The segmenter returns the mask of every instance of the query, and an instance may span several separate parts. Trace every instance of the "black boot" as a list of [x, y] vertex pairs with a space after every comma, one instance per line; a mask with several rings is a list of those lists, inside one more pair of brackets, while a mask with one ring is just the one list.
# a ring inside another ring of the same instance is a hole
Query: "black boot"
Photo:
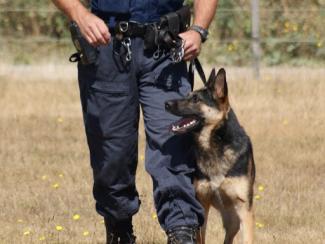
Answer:
[[119, 240], [119, 244], [136, 244], [136, 237], [132, 234], [134, 233], [123, 233], [122, 235], [121, 233]]
[[105, 223], [107, 240], [107, 244], [135, 244], [136, 237], [133, 234], [133, 232], [132, 219], [127, 220], [119, 222], [113, 222], [106, 218], [105, 219]]
[[197, 238], [197, 232], [198, 228], [197, 227], [189, 226], [181, 226], [177, 227], [167, 231], [168, 239], [168, 240], [167, 244], [196, 244]]
[[109, 244], [119, 244], [118, 237], [117, 235], [108, 231], [106, 227], [106, 238], [107, 236], [106, 241], [107, 239], [106, 243]]

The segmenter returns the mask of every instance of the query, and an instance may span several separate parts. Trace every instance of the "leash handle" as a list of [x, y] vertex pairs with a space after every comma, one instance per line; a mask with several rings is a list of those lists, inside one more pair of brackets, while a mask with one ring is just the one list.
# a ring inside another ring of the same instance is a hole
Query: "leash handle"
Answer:
[[189, 70], [189, 79], [191, 86], [193, 92], [194, 84], [194, 73], [195, 69], [196, 69], [205, 87], [207, 84], [207, 80], [204, 71], [200, 62], [198, 59], [199, 58], [196, 58], [190, 61]]

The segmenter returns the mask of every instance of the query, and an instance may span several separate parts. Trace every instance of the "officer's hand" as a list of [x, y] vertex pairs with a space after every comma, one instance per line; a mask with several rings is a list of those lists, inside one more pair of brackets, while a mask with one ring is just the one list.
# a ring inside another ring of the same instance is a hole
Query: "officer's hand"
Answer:
[[183, 39], [185, 43], [184, 45], [185, 52], [184, 57], [184, 61], [187, 61], [195, 59], [199, 54], [201, 50], [201, 46], [202, 42], [200, 34], [198, 32], [191, 30], [190, 30], [180, 34], [178, 35]]
[[79, 27], [81, 32], [88, 42], [93, 46], [106, 45], [110, 42], [111, 36], [108, 28], [104, 21], [87, 10], [85, 9], [81, 9], [78, 14], [75, 20]]

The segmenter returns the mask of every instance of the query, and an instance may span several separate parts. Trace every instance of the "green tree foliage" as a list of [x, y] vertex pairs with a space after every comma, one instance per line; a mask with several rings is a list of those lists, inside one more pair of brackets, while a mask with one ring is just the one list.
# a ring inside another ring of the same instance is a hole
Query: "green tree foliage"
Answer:
[[[35, 36], [46, 35], [59, 38], [65, 35], [66, 30], [65, 25], [65, 20], [62, 15], [62, 14], [56, 11], [55, 10], [50, 1], [38, 0], [14, 0], [16, 1], [4, 0], [0, 6], [3, 12], [1, 13], [0, 20], [1, 35], [5, 37], [20, 38], [25, 38], [28, 36]], [[29, 9], [33, 11], [24, 11], [25, 9]]]

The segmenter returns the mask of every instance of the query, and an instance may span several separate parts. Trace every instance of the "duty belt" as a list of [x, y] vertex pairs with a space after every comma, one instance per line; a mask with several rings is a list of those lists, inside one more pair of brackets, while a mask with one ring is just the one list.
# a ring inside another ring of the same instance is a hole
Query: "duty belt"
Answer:
[[182, 39], [178, 36], [179, 32], [175, 32], [171, 31], [167, 26], [162, 25], [162, 22], [150, 23], [146, 23], [144, 24], [136, 22], [119, 21], [110, 33], [115, 36], [115, 39], [121, 42], [123, 46], [127, 49], [127, 53], [126, 60], [129, 61], [131, 60], [131, 38], [138, 37], [143, 38], [144, 42], [144, 50], [154, 51], [153, 56], [155, 58], [159, 58], [162, 53], [166, 52], [170, 53], [172, 61], [176, 63], [180, 62], [183, 58], [184, 54], [184, 43]]
[[[130, 62], [132, 58], [132, 53], [131, 46], [132, 38], [137, 37], [143, 38], [144, 42], [144, 49], [147, 50], [154, 51], [153, 56], [154, 58], [158, 58], [165, 52], [169, 54], [171, 59], [174, 63], [180, 62], [184, 56], [184, 42], [179, 36], [180, 33], [185, 31], [189, 28], [191, 13], [189, 6], [185, 6], [175, 12], [174, 12], [161, 16], [160, 21], [155, 23], [143, 23], [129, 21], [125, 21], [125, 19], [129, 19], [129, 16], [116, 16], [116, 27], [109, 30], [114, 37], [115, 35], [114, 42], [118, 48], [121, 44], [124, 48], [123, 55], [120, 53], [116, 53], [125, 57], [125, 62]], [[70, 27], [73, 42], [77, 50], [77, 53], [72, 55], [69, 60], [73, 62], [80, 61], [85, 65], [94, 63], [98, 54], [97, 49], [89, 44], [82, 35], [78, 26], [73, 22]], [[107, 22], [109, 18], [106, 14], [99, 12], [93, 13]]]
[[[174, 12], [161, 16], [160, 21], [153, 23], [141, 23], [129, 21], [116, 21], [116, 25], [111, 32], [128, 50], [131, 44], [131, 38], [136, 37], [144, 38], [144, 50], [155, 50], [154, 57], [158, 57], [165, 52], [169, 52], [171, 57], [172, 61], [176, 63], [182, 61], [184, 54], [184, 42], [179, 36], [180, 33], [185, 31], [189, 28], [191, 15], [190, 6], [185, 6], [175, 12]], [[127, 56], [131, 57], [131, 53], [129, 51]]]
[[[121, 21], [116, 24], [115, 28], [114, 28], [110, 30], [111, 34], [115, 36], [118, 40], [122, 40], [124, 38], [131, 37], [129, 38], [139, 37], [143, 38], [145, 36], [148, 25], [149, 24], [142, 24], [137, 22], [133, 22]], [[158, 23], [153, 23], [156, 24]]]

